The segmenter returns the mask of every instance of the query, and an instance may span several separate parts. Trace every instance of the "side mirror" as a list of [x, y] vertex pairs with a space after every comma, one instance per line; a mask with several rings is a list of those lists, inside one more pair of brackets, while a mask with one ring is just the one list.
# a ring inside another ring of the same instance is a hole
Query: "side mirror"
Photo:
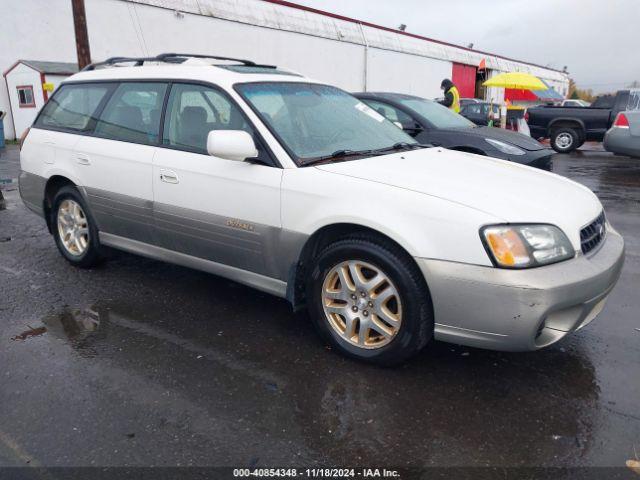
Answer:
[[249, 158], [253, 158], [259, 156], [253, 139], [250, 134], [242, 130], [214, 130], [209, 132], [207, 139], [207, 150], [210, 155], [228, 160], [243, 161]]

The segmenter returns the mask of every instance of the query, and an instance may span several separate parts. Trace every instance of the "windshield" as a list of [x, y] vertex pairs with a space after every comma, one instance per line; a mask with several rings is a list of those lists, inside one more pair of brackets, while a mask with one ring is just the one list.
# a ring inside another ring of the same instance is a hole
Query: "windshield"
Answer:
[[239, 92], [277, 136], [291, 155], [301, 164], [307, 160], [330, 156], [340, 151], [354, 152], [389, 148], [398, 143], [416, 144], [415, 140], [375, 111], [354, 97], [335, 87], [317, 84], [278, 82], [241, 84], [236, 87]]
[[462, 116], [452, 111], [448, 108], [435, 102], [424, 99], [412, 98], [398, 98], [397, 101], [404, 106], [414, 111], [423, 117], [428, 121], [436, 128], [472, 128], [476, 126], [473, 123]]

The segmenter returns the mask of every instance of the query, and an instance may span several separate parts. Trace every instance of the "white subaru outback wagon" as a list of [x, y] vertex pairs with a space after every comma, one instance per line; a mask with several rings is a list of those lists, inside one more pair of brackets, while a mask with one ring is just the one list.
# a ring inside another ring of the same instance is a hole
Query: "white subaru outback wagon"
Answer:
[[22, 141], [20, 191], [24, 204], [44, 218], [61, 254], [73, 265], [90, 268], [99, 261], [106, 246], [210, 272], [288, 299], [296, 308], [306, 306], [320, 334], [343, 354], [383, 364], [395, 364], [422, 349], [432, 338], [478, 347], [515, 351], [539, 349], [586, 325], [600, 312], [622, 269], [625, 242], [607, 221], [601, 203], [589, 189], [560, 176], [505, 161], [418, 144], [395, 125], [346, 92], [276, 68], [228, 58], [167, 53], [148, 59], [115, 58], [92, 66], [66, 80], [47, 103]]

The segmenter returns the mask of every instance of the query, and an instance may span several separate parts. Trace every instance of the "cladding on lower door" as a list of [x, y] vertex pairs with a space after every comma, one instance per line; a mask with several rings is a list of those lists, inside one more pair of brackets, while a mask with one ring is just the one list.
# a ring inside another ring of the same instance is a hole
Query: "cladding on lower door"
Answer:
[[295, 264], [308, 236], [276, 227], [262, 224], [256, 224], [199, 211], [149, 201], [86, 187], [85, 194], [100, 231], [156, 246], [285, 281], [289, 278], [291, 266]]
[[88, 203], [100, 231], [151, 244], [156, 244], [154, 233], [153, 218], [153, 202], [151, 201], [92, 188], [85, 188]]
[[295, 265], [308, 236], [269, 225], [249, 223], [240, 219], [231, 219], [223, 216], [162, 204], [155, 203], [154, 208], [158, 239], [164, 248], [282, 280], [287, 281], [290, 274], [291, 267]]
[[154, 209], [158, 237], [162, 247], [219, 263], [262, 274], [269, 274], [265, 259], [265, 250], [264, 246], [265, 238], [274, 235], [278, 228], [269, 226], [252, 224], [212, 214], [163, 204], [156, 203]]

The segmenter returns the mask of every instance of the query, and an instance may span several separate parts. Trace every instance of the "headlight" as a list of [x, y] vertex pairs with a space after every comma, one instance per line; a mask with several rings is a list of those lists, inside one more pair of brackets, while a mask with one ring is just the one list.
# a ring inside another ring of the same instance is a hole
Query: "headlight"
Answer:
[[525, 225], [499, 225], [483, 227], [480, 232], [482, 240], [495, 265], [504, 268], [526, 268], [540, 266], [557, 262], [572, 258], [575, 254], [573, 247], [567, 237], [559, 228], [552, 225]]
[[507, 154], [514, 155], [523, 155], [527, 152], [513, 145], [500, 141], [488, 138], [484, 140], [502, 152]]

